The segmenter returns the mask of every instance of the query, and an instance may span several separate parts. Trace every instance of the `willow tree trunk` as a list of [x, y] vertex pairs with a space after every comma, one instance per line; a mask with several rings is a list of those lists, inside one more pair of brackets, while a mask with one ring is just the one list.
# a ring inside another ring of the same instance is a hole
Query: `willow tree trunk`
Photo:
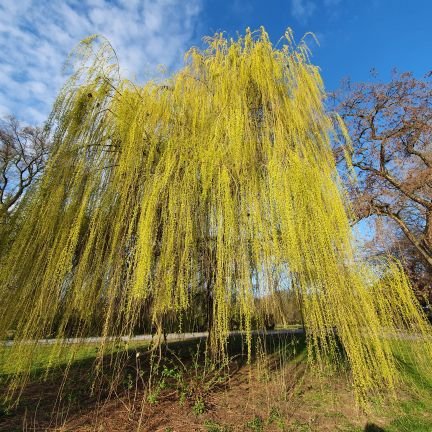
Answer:
[[212, 279], [209, 279], [206, 284], [206, 299], [207, 321], [207, 331], [208, 333], [206, 346], [207, 354], [212, 360], [216, 358], [217, 351], [214, 332], [214, 310], [213, 287], [213, 283]]

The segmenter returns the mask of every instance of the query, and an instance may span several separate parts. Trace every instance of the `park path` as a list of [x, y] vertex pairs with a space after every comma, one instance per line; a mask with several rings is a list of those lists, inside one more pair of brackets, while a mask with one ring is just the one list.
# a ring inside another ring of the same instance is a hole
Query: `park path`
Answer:
[[[61, 341], [66, 344], [91, 343], [99, 343], [103, 341], [117, 340], [119, 341], [128, 342], [151, 341], [154, 336], [150, 334], [143, 334], [143, 335], [112, 337], [105, 338], [101, 337], [73, 338], [66, 338]], [[190, 332], [188, 333], [170, 333], [166, 335], [167, 341], [178, 341], [199, 338], [203, 338], [208, 336], [208, 332]], [[286, 329], [262, 331], [252, 331], [252, 334], [271, 335], [286, 335], [303, 334], [304, 330], [301, 328], [297, 328], [293, 329]], [[59, 342], [54, 338], [49, 339], [39, 339], [37, 344], [44, 345], [49, 345]], [[12, 346], [15, 341], [3, 341], [0, 343], [4, 346]], [[237, 331], [232, 331], [229, 335], [236, 335], [245, 334], [245, 332]]]

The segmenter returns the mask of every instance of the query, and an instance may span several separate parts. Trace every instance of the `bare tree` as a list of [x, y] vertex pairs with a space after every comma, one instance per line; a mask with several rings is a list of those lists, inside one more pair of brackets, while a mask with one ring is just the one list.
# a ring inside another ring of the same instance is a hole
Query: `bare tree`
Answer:
[[[394, 72], [390, 83], [362, 83], [351, 86], [348, 82], [338, 95], [339, 104], [338, 109], [347, 126], [353, 141], [352, 162], [358, 177], [358, 184], [350, 190], [353, 196], [357, 220], [375, 216], [379, 219], [384, 218], [394, 224], [410, 243], [410, 251], [414, 251], [425, 264], [432, 271], [432, 91], [431, 72], [423, 79], [417, 79], [410, 73], [400, 73]], [[399, 241], [399, 245], [407, 244]], [[337, 155], [342, 154], [336, 150]]]
[[12, 211], [30, 185], [32, 184], [43, 169], [46, 162], [50, 145], [47, 132], [43, 128], [30, 126], [22, 126], [16, 118], [9, 117], [0, 121], [0, 220]]
[[415, 293], [422, 305], [432, 304], [432, 272], [426, 262], [420, 257], [412, 243], [406, 237], [401, 235], [397, 240], [393, 241], [389, 249], [391, 253], [403, 261], [405, 269], [411, 280], [413, 287]]

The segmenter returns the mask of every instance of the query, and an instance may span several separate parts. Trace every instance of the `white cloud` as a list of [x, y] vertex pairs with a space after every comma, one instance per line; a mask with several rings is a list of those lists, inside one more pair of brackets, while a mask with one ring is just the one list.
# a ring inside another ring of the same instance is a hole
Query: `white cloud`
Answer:
[[294, 17], [299, 21], [303, 23], [307, 22], [307, 21], [313, 14], [316, 8], [316, 4], [311, 0], [291, 0], [291, 12]]
[[318, 9], [322, 10], [331, 16], [337, 16], [338, 11], [341, 4], [343, 0], [320, 0], [322, 1], [314, 0], [291, 0], [291, 12], [294, 18], [303, 24], [307, 23], [308, 21], [315, 13]]
[[69, 52], [80, 40], [89, 35], [97, 33], [106, 36], [116, 50], [122, 70], [129, 77], [136, 77], [141, 80], [156, 70], [156, 65], [163, 64], [172, 70], [180, 65], [185, 51], [193, 43], [199, 20], [203, 0], [44, 0], [2, 0], [0, 7], [0, 106], [0, 114], [10, 113], [27, 122], [39, 122], [46, 118], [56, 95], [65, 79], [62, 73], [63, 64]]

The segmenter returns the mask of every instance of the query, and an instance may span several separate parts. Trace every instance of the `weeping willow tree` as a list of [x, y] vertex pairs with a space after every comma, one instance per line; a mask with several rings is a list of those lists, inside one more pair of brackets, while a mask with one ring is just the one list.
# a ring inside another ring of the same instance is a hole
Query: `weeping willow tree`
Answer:
[[247, 341], [251, 338], [251, 321], [257, 313], [255, 298], [272, 298], [273, 293], [284, 286], [277, 282], [283, 277], [297, 294], [307, 334], [309, 361], [321, 370], [348, 360], [358, 400], [383, 389], [395, 389], [399, 379], [395, 350], [409, 339], [412, 344], [411, 355], [424, 364], [432, 357], [431, 333], [399, 264], [391, 259], [373, 265], [357, 259], [349, 220], [350, 208], [335, 167], [331, 144], [344, 131], [343, 125], [323, 108], [324, 90], [318, 68], [310, 63], [306, 43], [295, 44], [289, 31], [280, 49], [273, 47], [265, 30], [229, 41], [221, 33], [206, 39], [207, 49], [188, 51], [184, 67], [170, 78], [154, 80], [139, 87], [119, 77], [116, 57], [107, 41], [94, 37], [84, 40], [71, 57], [78, 66], [57, 99], [50, 120], [55, 142], [46, 171], [37, 187], [23, 205], [23, 222], [11, 247], [1, 257], [0, 288], [0, 337], [10, 329], [15, 329], [14, 355], [26, 370], [39, 338], [49, 335], [58, 339], [52, 347], [52, 359], [61, 351], [65, 336], [83, 337], [95, 326], [104, 338], [99, 353], [101, 359], [112, 336], [131, 335], [142, 320], [149, 320], [160, 326], [165, 316], [175, 317], [180, 329], [185, 312], [193, 313], [195, 294], [202, 293], [206, 299], [210, 351], [224, 355], [232, 314], [237, 313]]

